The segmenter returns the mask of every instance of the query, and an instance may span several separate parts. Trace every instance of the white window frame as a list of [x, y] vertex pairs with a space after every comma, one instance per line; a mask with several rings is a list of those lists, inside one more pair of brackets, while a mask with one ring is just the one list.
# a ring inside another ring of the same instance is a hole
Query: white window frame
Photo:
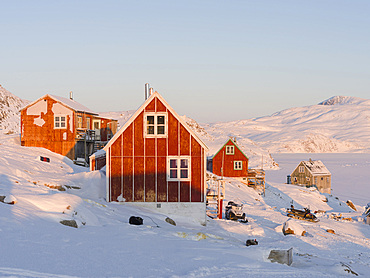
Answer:
[[299, 166], [299, 173], [304, 173], [304, 166]]
[[[168, 131], [168, 114], [165, 112], [147, 112], [149, 113], [144, 113], [144, 137], [150, 137], [148, 138], [154, 137], [163, 138], [167, 137]], [[153, 123], [154, 129], [154, 134], [148, 134], [147, 129], [148, 131], [148, 127], [147, 118], [149, 116], [154, 116], [154, 125]], [[158, 116], [164, 116], [165, 118], [164, 124], [158, 124]], [[157, 133], [158, 129], [158, 126], [164, 126], [164, 134], [159, 134]]]
[[83, 127], [83, 116], [79, 115], [77, 115], [77, 127], [78, 129], [82, 129]]
[[234, 161], [234, 170], [243, 170], [243, 161]]
[[[67, 115], [63, 114], [54, 114], [54, 129], [67, 129]], [[56, 120], [57, 116], [61, 120], [57, 121]], [[63, 120], [62, 122], [61, 117], [64, 117], [64, 121]], [[63, 122], [64, 122], [64, 127], [61, 126]], [[57, 127], [57, 122], [60, 125], [58, 126]]]
[[[191, 157], [189, 156], [168, 156], [167, 159], [167, 181], [190, 181], [191, 179]], [[181, 178], [181, 169], [187, 169], [188, 171], [188, 177], [186, 178]], [[184, 159], [188, 160], [188, 167], [186, 168], [181, 168], [181, 160]], [[171, 169], [173, 170], [175, 169], [177, 170], [177, 174], [176, 178], [171, 178], [170, 173], [171, 173]], [[176, 160], [177, 166], [176, 168], [172, 168], [170, 167], [171, 165], [170, 164], [171, 160]]]
[[225, 151], [226, 155], [234, 155], [235, 153], [235, 147], [232, 145], [226, 145], [225, 147]]

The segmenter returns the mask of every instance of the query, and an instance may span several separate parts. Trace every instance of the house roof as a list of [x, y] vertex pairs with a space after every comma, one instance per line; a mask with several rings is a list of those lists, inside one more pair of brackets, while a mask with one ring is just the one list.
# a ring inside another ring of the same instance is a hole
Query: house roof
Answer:
[[322, 161], [318, 160], [311, 160], [307, 161], [302, 161], [301, 163], [310, 171], [313, 176], [324, 175], [331, 175], [331, 174]]
[[73, 110], [77, 112], [83, 112], [91, 114], [97, 115], [99, 114], [95, 112], [83, 105], [73, 100], [66, 98], [49, 94], [47, 94], [28, 104], [20, 110], [23, 110], [31, 106], [35, 103], [44, 98], [48, 96], [56, 101], [61, 103]]
[[245, 159], [249, 159], [244, 153], [232, 139], [228, 139], [222, 147], [218, 150], [216, 154], [211, 157], [213, 158], [226, 146], [229, 141], [231, 141], [236, 148], [247, 158]]
[[140, 114], [151, 101], [156, 97], [160, 100], [173, 115], [184, 127], [194, 138], [206, 151], [208, 151], [208, 147], [207, 146], [190, 128], [186, 123], [173, 109], [156, 90], [155, 92], [150, 95], [144, 102], [131, 116], [111, 139], [103, 149], [106, 151], [117, 139], [130, 125]]

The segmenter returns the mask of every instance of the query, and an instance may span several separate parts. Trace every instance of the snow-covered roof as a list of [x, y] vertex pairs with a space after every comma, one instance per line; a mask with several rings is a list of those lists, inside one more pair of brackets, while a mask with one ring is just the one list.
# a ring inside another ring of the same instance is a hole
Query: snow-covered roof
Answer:
[[90, 114], [94, 114], [98, 115], [99, 114], [95, 112], [83, 105], [79, 103], [72, 99], [62, 97], [54, 95], [49, 94], [49, 96], [55, 99], [69, 107], [74, 110], [80, 112], [86, 112]]
[[331, 174], [322, 161], [318, 160], [311, 160], [307, 161], [302, 161], [302, 164], [310, 171], [313, 176], [322, 175], [331, 175]]
[[75, 100], [62, 97], [54, 95], [48, 94], [47, 94], [28, 104], [19, 110], [23, 110], [28, 107], [31, 106], [37, 102], [41, 99], [46, 98], [44, 97], [48, 96], [56, 101], [60, 102], [61, 103], [75, 111], [79, 112], [83, 112], [91, 114], [97, 115], [99, 114], [95, 112], [83, 105], [75, 101]]

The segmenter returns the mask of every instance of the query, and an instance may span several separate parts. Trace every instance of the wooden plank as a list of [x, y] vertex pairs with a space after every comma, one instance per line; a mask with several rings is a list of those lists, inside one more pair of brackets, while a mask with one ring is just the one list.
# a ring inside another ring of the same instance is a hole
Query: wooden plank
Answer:
[[145, 112], [155, 112], [155, 105], [156, 107], [155, 103], [155, 99], [157, 98], [154, 98], [145, 108]]
[[167, 153], [167, 139], [165, 138], [157, 138], [157, 156], [161, 156], [166, 157]]
[[179, 191], [178, 188], [179, 186], [177, 181], [169, 181], [168, 184], [168, 202], [178, 202], [178, 195]]
[[133, 161], [132, 157], [123, 157], [123, 196], [126, 200], [126, 202], [132, 202], [133, 200], [132, 198], [133, 194], [132, 190], [133, 186]]
[[128, 157], [132, 157], [133, 155], [133, 147], [132, 132], [133, 124], [132, 124], [124, 131], [123, 136], [123, 156]]
[[155, 193], [156, 195], [155, 188], [155, 167], [155, 157], [146, 157], [145, 160], [145, 202], [155, 202], [156, 198]]
[[157, 201], [160, 202], [166, 202], [167, 200], [167, 185], [166, 162], [166, 157], [157, 157]]
[[166, 112], [167, 110], [166, 106], [157, 98], [156, 99], [156, 111], [159, 112]]
[[190, 134], [181, 123], [180, 126], [180, 155], [185, 156], [189, 156], [190, 154], [190, 143], [189, 145], [190, 139]]
[[202, 149], [199, 143], [192, 137], [191, 140], [191, 194], [191, 201], [194, 202], [201, 202], [202, 198], [201, 196], [202, 194], [202, 164], [203, 162], [201, 153]]
[[180, 182], [180, 202], [190, 202], [190, 182], [188, 181], [184, 181]]
[[150, 156], [154, 157], [155, 155], [155, 146], [156, 148], [155, 142], [156, 144], [155, 140], [157, 139], [153, 138], [145, 138], [145, 156]]
[[134, 178], [134, 202], [144, 202], [144, 157], [135, 157]]
[[[143, 128], [143, 112], [135, 119], [134, 124], [134, 156], [136, 157], [140, 157], [144, 156], [144, 147]], [[135, 166], [136, 168], [136, 164], [135, 162]]]
[[169, 112], [168, 113], [168, 155], [173, 156], [177, 156], [178, 154], [178, 125], [179, 123], [177, 119]]
[[117, 201], [117, 197], [122, 194], [121, 189], [121, 179], [122, 175], [121, 170], [121, 158], [117, 157], [111, 157], [110, 173], [111, 177], [111, 185], [110, 183], [111, 190], [110, 188], [111, 194], [111, 201]]
[[122, 133], [117, 139], [111, 146], [111, 153], [112, 157], [116, 157], [121, 156], [122, 144]]

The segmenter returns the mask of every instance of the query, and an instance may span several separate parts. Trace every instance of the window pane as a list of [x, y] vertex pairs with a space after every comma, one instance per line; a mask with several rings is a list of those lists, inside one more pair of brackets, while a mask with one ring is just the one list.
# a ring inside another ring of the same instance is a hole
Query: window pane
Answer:
[[183, 170], [185, 169], [181, 169], [180, 173], [181, 171], [180, 176], [182, 178], [188, 178], [188, 170], [187, 169]]
[[65, 122], [61, 122], [60, 125], [60, 127], [65, 127]]
[[148, 126], [147, 129], [147, 134], [154, 134], [154, 126]]
[[188, 159], [181, 159], [180, 168], [188, 168]]
[[165, 124], [165, 116], [158, 116], [157, 119], [157, 124]]
[[176, 168], [177, 170], [177, 159], [170, 159], [170, 168]]
[[173, 170], [170, 170], [170, 178], [177, 178], [177, 169]]
[[154, 125], [154, 116], [147, 116], [147, 124], [151, 124]]
[[157, 134], [165, 134], [165, 127], [163, 126], [158, 126], [157, 129]]
[[57, 115], [55, 118], [56, 123], [57, 122], [59, 122], [59, 117]]
[[63, 116], [59, 118], [62, 120], [60, 121], [65, 121], [65, 117]]
[[55, 127], [59, 127], [59, 122], [55, 122]]

